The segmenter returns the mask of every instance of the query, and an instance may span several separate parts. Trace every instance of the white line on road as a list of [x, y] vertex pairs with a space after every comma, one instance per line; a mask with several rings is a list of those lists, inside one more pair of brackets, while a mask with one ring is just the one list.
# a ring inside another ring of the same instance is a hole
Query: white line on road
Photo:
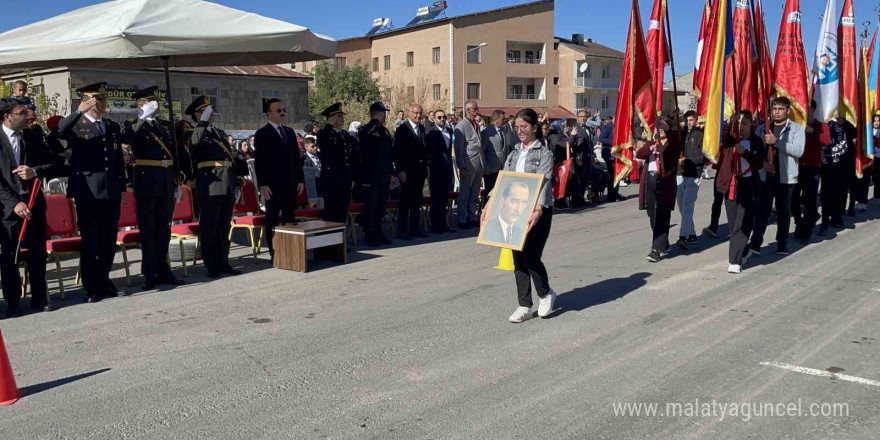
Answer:
[[774, 367], [786, 370], [805, 374], [819, 377], [823, 377], [858, 383], [876, 387], [880, 387], [880, 381], [842, 374], [833, 373], [828, 371], [811, 368], [803, 367], [772, 361], [764, 361], [759, 363], [761, 365]]

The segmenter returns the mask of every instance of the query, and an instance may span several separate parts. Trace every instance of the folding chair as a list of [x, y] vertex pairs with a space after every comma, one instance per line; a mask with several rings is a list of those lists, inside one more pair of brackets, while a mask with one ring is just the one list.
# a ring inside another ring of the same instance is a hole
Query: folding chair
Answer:
[[[245, 179], [241, 192], [241, 198], [235, 204], [233, 213], [232, 224], [229, 234], [230, 241], [235, 229], [247, 229], [254, 260], [257, 261], [257, 256], [260, 251], [262, 243], [263, 231], [265, 223], [265, 215], [259, 214], [260, 208], [255, 182]], [[258, 228], [260, 232], [258, 241], [256, 238], [255, 232]]]
[[136, 202], [133, 192], [127, 190], [123, 195], [120, 211], [120, 215], [118, 223], [118, 229], [127, 228], [135, 228], [128, 230], [122, 230], [117, 232], [117, 245], [121, 248], [126, 276], [126, 282], [129, 287], [132, 286], [131, 276], [129, 266], [129, 261], [127, 255], [127, 248], [140, 244], [140, 232], [137, 228], [138, 224]]
[[[47, 221], [47, 238], [46, 246], [47, 254], [53, 257], [55, 262], [57, 278], [62, 299], [67, 298], [62, 276], [60, 254], [79, 253], [83, 241], [77, 232], [75, 211], [73, 201], [62, 195], [46, 195], [47, 209], [46, 213]], [[78, 285], [79, 268], [74, 283]]]
[[199, 235], [200, 230], [198, 222], [194, 222], [194, 214], [192, 192], [187, 186], [182, 185], [177, 188], [181, 195], [175, 204], [171, 222], [180, 222], [182, 223], [172, 224], [171, 229], [172, 237], [177, 238], [179, 245], [181, 262], [184, 272], [184, 276], [188, 275], [186, 264], [185, 250], [183, 240], [185, 238], [195, 237], [197, 240], [196, 248], [193, 257], [193, 265], [195, 265], [197, 260], [200, 246]]

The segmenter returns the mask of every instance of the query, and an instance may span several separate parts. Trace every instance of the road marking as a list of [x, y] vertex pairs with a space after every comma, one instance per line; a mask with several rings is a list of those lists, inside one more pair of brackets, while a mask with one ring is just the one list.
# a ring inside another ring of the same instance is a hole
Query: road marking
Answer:
[[853, 376], [842, 374], [833, 373], [828, 371], [811, 368], [803, 367], [772, 361], [764, 361], [759, 363], [761, 365], [774, 367], [790, 371], [819, 377], [823, 377], [862, 384], [876, 387], [880, 387], [880, 381]]

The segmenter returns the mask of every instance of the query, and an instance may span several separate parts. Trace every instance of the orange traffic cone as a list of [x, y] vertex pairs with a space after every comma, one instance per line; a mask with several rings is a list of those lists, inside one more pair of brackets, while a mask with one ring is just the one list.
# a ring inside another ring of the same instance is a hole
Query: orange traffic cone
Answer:
[[0, 332], [0, 406], [6, 406], [11, 405], [17, 401], [20, 397], [18, 388], [17, 387], [2, 337], [2, 332]]

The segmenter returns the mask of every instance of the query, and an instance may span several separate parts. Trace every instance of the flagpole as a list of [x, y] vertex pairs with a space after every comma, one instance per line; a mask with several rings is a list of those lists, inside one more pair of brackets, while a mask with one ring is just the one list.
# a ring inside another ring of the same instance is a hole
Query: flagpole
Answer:
[[665, 17], [666, 21], [665, 32], [665, 37], [667, 41], [667, 49], [669, 53], [672, 76], [672, 81], [674, 97], [674, 103], [676, 110], [676, 125], [678, 129], [679, 137], [681, 136], [680, 111], [678, 104], [678, 99], [677, 88], [674, 58], [671, 34], [671, 23], [668, 11], [668, 4], [664, 4], [665, 8]]
[[[760, 48], [758, 51], [758, 64], [763, 67], [766, 60], [763, 59], [764, 53], [764, 40], [766, 37], [766, 27], [763, 16], [761, 17], [762, 23], [762, 37], [760, 42], [756, 40], [756, 45], [760, 44]], [[770, 126], [769, 122], [770, 116], [770, 108], [772, 107], [770, 103], [769, 96], [765, 96], [764, 99], [766, 107], [764, 116], [765, 128], [765, 133], [770, 133]], [[753, 28], [757, 26], [757, 18], [755, 10], [754, 0], [750, 0]], [[762, 83], [762, 87], [759, 88], [759, 93], [763, 93], [763, 89], [767, 86]], [[770, 153], [772, 155], [772, 149]]]

